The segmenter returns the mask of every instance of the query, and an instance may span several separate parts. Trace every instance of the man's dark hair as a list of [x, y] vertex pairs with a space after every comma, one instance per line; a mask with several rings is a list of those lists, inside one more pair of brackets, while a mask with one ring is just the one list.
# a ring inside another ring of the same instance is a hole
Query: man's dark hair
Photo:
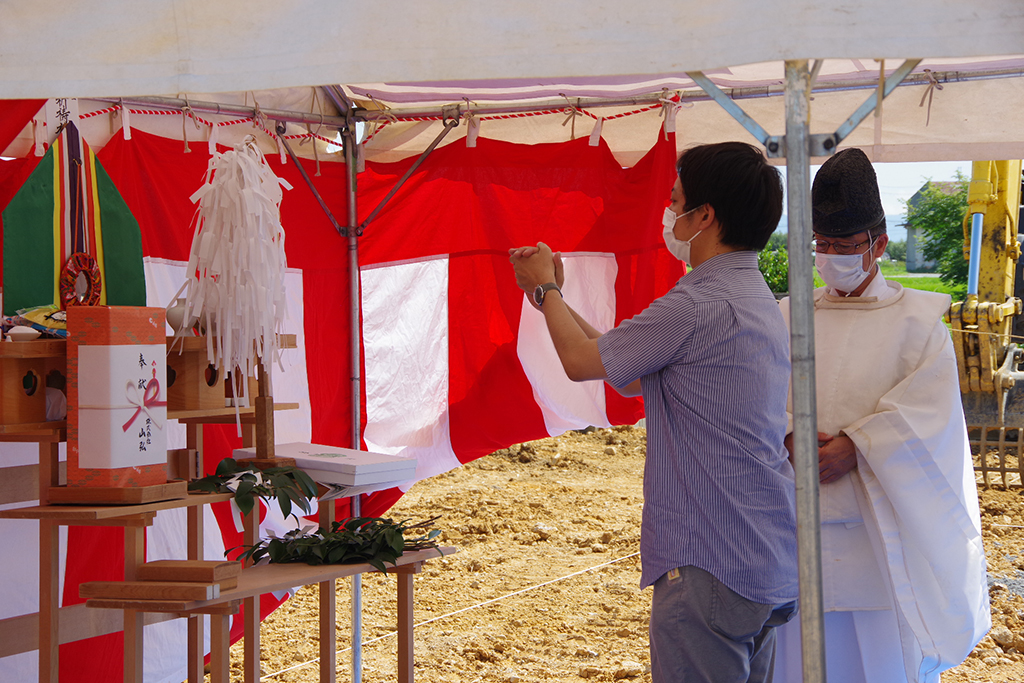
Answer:
[[740, 142], [726, 142], [698, 146], [685, 150], [678, 159], [676, 167], [686, 201], [684, 212], [705, 204], [711, 205], [722, 227], [722, 244], [750, 250], [762, 250], [777, 227], [782, 214], [783, 188], [780, 172], [768, 163], [761, 151], [752, 145]]

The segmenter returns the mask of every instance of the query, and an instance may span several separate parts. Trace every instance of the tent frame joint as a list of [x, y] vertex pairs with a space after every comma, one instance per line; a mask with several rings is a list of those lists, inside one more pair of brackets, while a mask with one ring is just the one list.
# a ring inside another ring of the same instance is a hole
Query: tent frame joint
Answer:
[[348, 229], [341, 226], [335, 218], [318, 191], [308, 174], [291, 147], [285, 136], [286, 128], [286, 124], [281, 121], [277, 121], [275, 128], [278, 140], [284, 148], [317, 201], [336, 231], [343, 237], [347, 237]]
[[[810, 156], [815, 157], [827, 157], [832, 155], [836, 150], [839, 141], [836, 134], [814, 134], [807, 136], [810, 147]], [[766, 156], [770, 158], [786, 158], [786, 135], [780, 136], [769, 136], [765, 142]]]

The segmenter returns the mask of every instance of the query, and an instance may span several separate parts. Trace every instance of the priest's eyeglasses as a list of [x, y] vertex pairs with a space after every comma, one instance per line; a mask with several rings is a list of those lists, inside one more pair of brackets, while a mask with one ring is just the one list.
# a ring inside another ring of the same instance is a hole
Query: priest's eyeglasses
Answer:
[[834, 253], [842, 255], [849, 255], [857, 253], [863, 245], [868, 244], [872, 241], [870, 235], [869, 238], [863, 241], [855, 243], [843, 242], [834, 242], [815, 238], [812, 242], [815, 251], [819, 253], [826, 253], [831, 248]]

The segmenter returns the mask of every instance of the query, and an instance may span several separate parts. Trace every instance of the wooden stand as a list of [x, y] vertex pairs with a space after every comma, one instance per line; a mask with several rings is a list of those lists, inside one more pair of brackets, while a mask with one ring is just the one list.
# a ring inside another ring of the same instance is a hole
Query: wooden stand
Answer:
[[[143, 626], [182, 617], [188, 619], [188, 682], [204, 681], [204, 615], [211, 615], [211, 680], [215, 683], [229, 683], [229, 630], [231, 616], [245, 605], [243, 680], [247, 683], [260, 681], [259, 596], [264, 593], [317, 582], [320, 592], [320, 682], [329, 683], [336, 681], [335, 579], [375, 570], [370, 565], [269, 565], [242, 569], [233, 588], [228, 580], [218, 581], [216, 597], [183, 597], [161, 587], [138, 585], [154, 578], [144, 564], [145, 532], [159, 510], [186, 508], [187, 560], [198, 566], [203, 558], [203, 506], [232, 499], [232, 494], [187, 494], [172, 500], [102, 501], [71, 505], [57, 503], [67, 489], [60, 486], [62, 467], [58, 460], [58, 443], [66, 439], [65, 422], [0, 422], [0, 441], [30, 441], [39, 443], [39, 466], [0, 468], [0, 504], [25, 502], [38, 495], [39, 505], [0, 511], [0, 518], [39, 520], [39, 613], [0, 621], [0, 657], [38, 649], [40, 682], [58, 683], [58, 644], [124, 631], [124, 682], [142, 682]], [[85, 591], [115, 591], [119, 596], [89, 598], [86, 603], [59, 609], [59, 573], [58, 532], [60, 525], [99, 525], [125, 528], [125, 580], [105, 587], [85, 587]], [[390, 572], [397, 574], [399, 656], [398, 661], [399, 683], [413, 683], [413, 576], [427, 560], [443, 553], [431, 550], [405, 554]], [[235, 408], [188, 408], [168, 411], [168, 417], [186, 425], [186, 448], [168, 452], [177, 474], [187, 476], [203, 472], [202, 431], [206, 423], [234, 423]], [[257, 448], [258, 460], [281, 465], [283, 459], [273, 458], [273, 411], [299, 407], [295, 404], [274, 404], [262, 375], [254, 408], [240, 408], [244, 446]], [[46, 358], [47, 367], [60, 365], [65, 349], [64, 342], [0, 343], [0, 359], [12, 354]], [[259, 541], [256, 511], [245, 517], [243, 542], [250, 545]], [[333, 520], [333, 504], [320, 507], [320, 524], [328, 527]], [[295, 335], [280, 335], [281, 348], [295, 348]], [[444, 548], [443, 555], [455, 552], [454, 548]]]

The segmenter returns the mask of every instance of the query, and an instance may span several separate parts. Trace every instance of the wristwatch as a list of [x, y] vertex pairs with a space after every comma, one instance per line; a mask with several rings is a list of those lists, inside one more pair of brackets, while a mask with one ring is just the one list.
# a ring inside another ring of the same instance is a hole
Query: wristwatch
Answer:
[[548, 282], [550, 283], [543, 284], [536, 287], [533, 293], [533, 300], [537, 306], [542, 306], [546, 295], [548, 291], [555, 290], [561, 295], [561, 291], [555, 282]]

